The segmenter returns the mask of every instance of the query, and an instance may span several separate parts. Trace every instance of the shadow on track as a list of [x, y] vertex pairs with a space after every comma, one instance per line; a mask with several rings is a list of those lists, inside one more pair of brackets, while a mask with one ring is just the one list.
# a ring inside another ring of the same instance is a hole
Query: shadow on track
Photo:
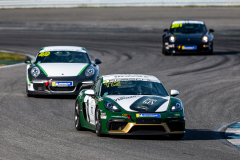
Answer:
[[240, 53], [240, 52], [234, 51], [227, 51], [225, 52], [215, 52], [214, 51], [213, 56], [216, 55], [234, 55]]
[[[240, 53], [240, 52], [234, 51], [226, 51], [220, 52], [222, 51], [218, 52], [213, 52], [213, 54], [203, 54], [205, 53], [199, 54], [201, 53], [196, 54], [192, 53], [191, 55], [191, 53], [185, 54], [174, 54], [171, 56], [180, 56], [178, 57], [183, 56], [209, 56], [224, 55], [234, 55]], [[168, 55], [166, 56], [170, 56], [172, 55]]]
[[33, 97], [31, 98], [37, 98], [41, 99], [39, 98], [50, 99], [76, 99], [77, 97], [78, 96], [74, 96], [70, 95], [72, 96], [68, 95], [36, 95]]
[[[186, 129], [186, 133], [183, 139], [182, 140], [186, 141], [203, 140], [218, 140], [225, 139], [224, 134], [224, 132], [219, 132], [210, 130], [196, 129]], [[146, 135], [142, 136], [136, 135], [138, 136], [130, 135], [116, 136], [112, 135], [108, 135], [105, 137], [112, 138], [123, 139], [140, 140], [171, 140], [168, 135], [152, 136]]]

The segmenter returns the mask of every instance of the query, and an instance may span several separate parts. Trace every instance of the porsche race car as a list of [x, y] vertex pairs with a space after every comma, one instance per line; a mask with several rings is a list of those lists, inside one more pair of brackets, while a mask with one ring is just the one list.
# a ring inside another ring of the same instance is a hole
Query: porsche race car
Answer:
[[207, 29], [203, 21], [195, 20], [175, 20], [177, 21], [173, 21], [171, 25], [169, 31], [168, 29], [164, 29], [164, 33], [162, 37], [162, 52], [164, 55], [185, 54], [189, 54], [187, 53], [194, 54], [213, 54], [213, 38], [214, 38], [213, 34], [214, 30], [210, 28], [208, 32]]
[[38, 53], [35, 60], [28, 59], [24, 61], [27, 65], [26, 72], [26, 90], [28, 96], [41, 95], [58, 95], [62, 94], [67, 95], [78, 95], [81, 89], [85, 88], [89, 88], [96, 80], [99, 75], [99, 69], [98, 65], [102, 62], [98, 59], [91, 61], [90, 57], [86, 49], [82, 47], [66, 46], [51, 46], [42, 48]]
[[127, 74], [116, 74], [114, 75], [107, 75], [99, 77], [91, 89], [85, 89], [80, 92], [75, 103], [75, 128], [79, 131], [83, 130], [87, 128], [96, 132], [97, 136], [101, 136], [105, 134], [122, 135], [168, 135], [173, 139], [182, 139], [185, 133], [185, 124], [184, 109], [181, 100], [174, 97], [180, 93], [175, 90], [171, 90], [171, 95], [170, 97], [163, 85], [156, 77], [147, 75]]

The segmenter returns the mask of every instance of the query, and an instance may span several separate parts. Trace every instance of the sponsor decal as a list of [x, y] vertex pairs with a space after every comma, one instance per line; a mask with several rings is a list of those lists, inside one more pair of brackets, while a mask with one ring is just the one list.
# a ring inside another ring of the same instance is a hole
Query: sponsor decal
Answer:
[[103, 99], [102, 98], [98, 98], [98, 100], [100, 103]]
[[80, 93], [80, 96], [84, 95], [83, 94], [82, 90]]
[[132, 120], [130, 115], [129, 114], [119, 113], [114, 113], [113, 112], [112, 117], [119, 118], [129, 118], [127, 119]]
[[69, 86], [73, 86], [73, 82], [59, 82], [53, 81], [52, 84], [52, 86], [57, 86], [55, 87], [59, 86], [57, 87]]
[[130, 105], [130, 109], [135, 111], [142, 112], [154, 112], [163, 104], [167, 101], [166, 99], [158, 97], [141, 97], [132, 104]]
[[141, 109], [143, 109], [147, 111], [148, 109], [148, 107], [146, 106], [139, 106], [136, 108]]
[[118, 101], [124, 100], [125, 99], [129, 99], [137, 97], [138, 96], [130, 96], [128, 97], [121, 97], [114, 99], [113, 100], [117, 102]]
[[112, 113], [112, 115], [117, 116], [122, 116], [124, 114], [120, 113]]
[[195, 46], [182, 46], [182, 50], [196, 50], [198, 48]]
[[161, 115], [159, 114], [136, 114], [136, 117], [156, 117], [161, 118]]
[[155, 99], [149, 99], [151, 98], [148, 99], [143, 101], [143, 105], [144, 104], [152, 105], [156, 102], [158, 101]]
[[102, 112], [100, 116], [102, 120], [103, 119], [106, 119], [107, 117], [106, 113], [104, 112]]

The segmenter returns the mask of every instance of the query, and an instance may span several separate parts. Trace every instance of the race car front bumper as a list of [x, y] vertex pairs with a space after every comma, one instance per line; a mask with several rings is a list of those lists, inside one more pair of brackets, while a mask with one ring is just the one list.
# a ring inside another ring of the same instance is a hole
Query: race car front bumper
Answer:
[[[70, 77], [63, 78], [57, 77], [53, 77], [51, 78], [47, 78], [50, 80], [34, 80], [27, 83], [28, 87], [28, 94], [37, 95], [50, 95], [48, 94], [55, 95], [78, 95], [81, 89], [86, 89], [91, 87], [83, 84], [83, 82], [90, 81], [93, 83], [95, 81], [92, 79], [84, 80], [80, 80], [76, 78]], [[70, 86], [55, 86], [54, 87], [53, 82], [70, 82], [73, 84]]]
[[135, 122], [128, 122], [127, 120], [123, 119], [109, 119], [107, 122], [107, 128], [108, 132], [104, 134], [124, 135], [160, 135], [179, 134], [185, 134], [185, 119], [183, 118], [175, 118], [173, 119], [168, 119], [167, 122], [163, 122], [156, 124], [138, 124]]
[[170, 44], [167, 42], [166, 42], [164, 47], [165, 47], [166, 52], [169, 54], [202, 54], [211, 52], [212, 48], [212, 44], [211, 43], [203, 44], [205, 43], [199, 44]]

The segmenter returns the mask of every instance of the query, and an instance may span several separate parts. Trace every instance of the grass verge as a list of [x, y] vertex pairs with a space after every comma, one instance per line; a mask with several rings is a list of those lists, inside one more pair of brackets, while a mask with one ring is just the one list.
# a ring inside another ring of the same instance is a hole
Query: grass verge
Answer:
[[19, 61], [27, 59], [27, 57], [23, 55], [15, 53], [12, 53], [0, 52], [0, 66], [3, 66], [8, 64], [19, 63]]

